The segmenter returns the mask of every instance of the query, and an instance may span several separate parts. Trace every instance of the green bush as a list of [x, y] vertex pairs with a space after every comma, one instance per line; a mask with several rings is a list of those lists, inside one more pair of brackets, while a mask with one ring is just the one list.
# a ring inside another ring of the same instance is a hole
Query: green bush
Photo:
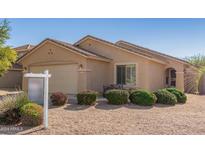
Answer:
[[130, 101], [135, 104], [146, 106], [152, 106], [156, 101], [156, 96], [153, 94], [145, 90], [136, 90], [132, 92], [129, 97]]
[[66, 104], [67, 102], [67, 96], [60, 92], [55, 92], [57, 93], [53, 93], [50, 97], [51, 101], [54, 106], [61, 106]]
[[186, 103], [187, 99], [187, 96], [185, 95], [186, 94], [181, 91], [175, 88], [166, 88], [166, 90], [175, 95], [177, 99], [177, 102], [180, 103]]
[[15, 108], [17, 108], [18, 109], [25, 105], [29, 103], [31, 103], [31, 102], [28, 97], [27, 94], [23, 93], [19, 94], [16, 96], [16, 101], [15, 105], [16, 103]]
[[30, 102], [26, 94], [22, 93], [20, 94], [15, 95], [17, 96], [5, 96], [2, 101], [1, 99], [0, 106], [1, 119], [0, 121], [5, 124], [15, 124], [19, 122], [20, 122], [20, 116], [19, 109], [24, 105], [30, 103]]
[[3, 113], [7, 112], [9, 110], [14, 110], [12, 109], [16, 108], [16, 97], [14, 96], [5, 96], [0, 102], [0, 112]]
[[21, 121], [23, 125], [30, 126], [36, 126], [42, 124], [43, 120], [43, 111], [42, 106], [39, 105], [34, 103], [29, 103], [25, 105], [20, 108]]
[[95, 105], [98, 93], [95, 91], [83, 91], [85, 92], [81, 92], [77, 94], [77, 100], [79, 105]]
[[153, 93], [156, 95], [157, 99], [156, 103], [165, 104], [171, 105], [175, 105], [177, 103], [177, 99], [175, 95], [164, 89], [160, 89], [162, 90], [158, 90], [155, 92]]
[[128, 102], [129, 94], [127, 90], [112, 89], [114, 90], [110, 90], [106, 91], [105, 96], [108, 100], [108, 103], [111, 104], [117, 105], [124, 104]]
[[136, 91], [141, 90], [138, 88], [130, 88], [128, 89], [129, 95]]

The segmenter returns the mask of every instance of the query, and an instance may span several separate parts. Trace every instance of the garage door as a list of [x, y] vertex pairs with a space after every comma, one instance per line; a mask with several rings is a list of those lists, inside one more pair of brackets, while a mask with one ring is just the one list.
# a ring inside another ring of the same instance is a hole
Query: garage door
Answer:
[[51, 77], [49, 80], [49, 93], [58, 92], [62, 92], [66, 94], [76, 94], [77, 92], [77, 82], [78, 78], [77, 65], [75, 64], [71, 64], [73, 65], [60, 65], [42, 66], [33, 66], [30, 68], [30, 72], [35, 73], [40, 73], [44, 72], [45, 69], [49, 70], [50, 75], [51, 73]]

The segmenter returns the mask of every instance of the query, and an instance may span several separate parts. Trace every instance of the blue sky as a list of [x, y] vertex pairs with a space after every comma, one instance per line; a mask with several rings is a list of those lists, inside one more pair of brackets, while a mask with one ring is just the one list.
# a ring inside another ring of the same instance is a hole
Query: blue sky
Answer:
[[200, 53], [202, 54], [205, 53], [205, 19], [7, 19], [10, 21], [10, 25], [12, 29], [11, 33], [11, 37], [6, 43], [14, 47], [29, 43], [34, 45], [37, 44], [44, 39], [49, 37], [52, 38], [73, 43], [80, 39], [86, 35], [91, 35], [113, 42], [120, 40], [124, 40], [130, 42], [155, 50], [174, 56], [182, 58], [188, 56], [194, 55]]

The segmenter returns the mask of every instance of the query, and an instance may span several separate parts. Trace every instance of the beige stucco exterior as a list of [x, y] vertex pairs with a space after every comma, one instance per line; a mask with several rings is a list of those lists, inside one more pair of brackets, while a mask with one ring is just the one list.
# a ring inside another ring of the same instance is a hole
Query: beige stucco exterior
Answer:
[[[166, 75], [165, 73], [167, 68], [174, 68], [176, 71], [176, 87], [184, 91], [184, 71], [188, 66], [175, 60], [159, 57], [153, 56], [150, 54], [145, 55], [131, 52], [127, 49], [121, 48], [111, 44], [101, 41], [89, 38], [78, 43], [77, 47], [83, 50], [91, 52], [102, 57], [106, 57], [111, 60], [105, 61], [101, 60], [84, 56], [71, 49], [66, 48], [56, 43], [46, 41], [35, 49], [33, 49], [31, 53], [22, 58], [20, 62], [22, 64], [25, 71], [23, 72], [31, 72], [33, 67], [42, 67], [46, 68], [47, 65], [49, 69], [57, 65], [62, 65], [65, 67], [60, 67], [64, 68], [69, 65], [74, 65], [78, 67], [76, 67], [77, 75], [73, 75], [73, 79], [74, 81], [77, 77], [77, 85], [76, 83], [77, 92], [85, 90], [95, 90], [101, 92], [103, 91], [103, 85], [116, 84], [116, 65], [121, 64], [135, 64], [136, 68], [136, 84], [129, 87], [136, 87], [145, 89], [153, 91], [162, 88], [166, 87], [165, 81]], [[69, 86], [69, 83], [66, 79], [66, 74], [60, 73], [54, 69], [52, 69], [52, 73], [55, 73], [56, 79], [54, 80], [58, 80], [58, 76], [65, 75], [63, 82]], [[27, 91], [28, 83], [27, 79], [23, 78], [23, 89]], [[66, 94], [67, 88], [61, 89]], [[51, 86], [59, 86], [55, 84], [51, 84]], [[59, 77], [59, 81], [63, 79]], [[72, 80], [70, 77], [68, 81]], [[50, 88], [55, 90], [56, 88]], [[62, 69], [62, 73], [64, 70]]]
[[115, 68], [115, 64], [121, 64], [132, 63], [136, 64], [137, 68], [136, 77], [136, 87], [147, 89], [152, 91], [157, 89], [166, 87], [165, 82], [165, 72], [167, 68], [172, 68], [176, 69], [177, 75], [176, 87], [182, 90], [184, 90], [184, 78], [183, 71], [185, 67], [183, 63], [182, 65], [181, 63], [174, 60], [170, 60], [165, 58], [160, 58], [159, 57], [160, 61], [154, 60], [156, 59], [149, 58], [129, 52], [114, 46], [92, 39], [88, 39], [79, 44], [79, 47], [96, 53], [112, 59], [112, 61], [109, 65], [107, 70], [105, 71], [107, 72], [105, 76], [108, 80], [108, 83], [111, 84], [116, 83], [115, 77], [116, 73]]
[[[31, 68], [35, 66], [35, 67], [39, 66], [38, 67], [42, 66], [43, 67], [47, 66], [64, 65], [71, 65], [75, 64], [78, 65], [82, 64], [86, 69], [87, 63], [87, 59], [71, 51], [68, 51], [68, 49], [66, 49], [50, 42], [47, 42], [38, 48], [31, 54], [24, 59], [23, 60], [21, 63], [23, 64], [23, 68], [25, 69], [24, 73], [29, 72], [31, 72]], [[87, 87], [87, 81], [86, 83], [87, 78], [86, 77], [87, 73], [83, 71], [77, 70], [76, 70], [78, 73], [78, 88], [77, 86], [78, 91], [85, 90]], [[27, 91], [28, 86], [28, 82], [26, 78], [23, 78], [23, 89]], [[66, 77], [65, 75], [64, 81], [66, 84]], [[73, 76], [74, 79], [77, 76]]]

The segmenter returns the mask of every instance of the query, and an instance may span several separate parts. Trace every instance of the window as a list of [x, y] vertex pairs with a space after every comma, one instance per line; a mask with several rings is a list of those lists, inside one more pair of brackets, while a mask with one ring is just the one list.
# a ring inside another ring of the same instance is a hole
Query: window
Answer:
[[134, 85], [136, 82], [136, 65], [134, 64], [130, 64], [126, 65], [117, 65], [116, 70], [117, 70], [116, 75], [117, 73], [117, 84], [130, 85]]

